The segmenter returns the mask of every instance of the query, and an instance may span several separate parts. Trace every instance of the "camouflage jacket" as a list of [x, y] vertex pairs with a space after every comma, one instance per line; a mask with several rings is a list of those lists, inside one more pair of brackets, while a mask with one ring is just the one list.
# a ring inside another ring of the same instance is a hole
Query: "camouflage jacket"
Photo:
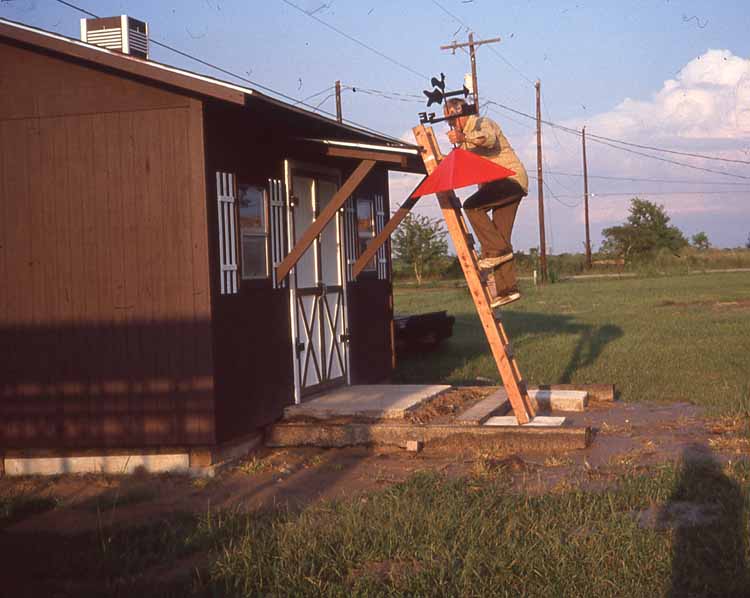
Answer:
[[470, 115], [463, 130], [465, 140], [461, 147], [504, 167], [513, 170], [516, 174], [508, 178], [517, 181], [526, 193], [528, 193], [528, 177], [527, 172], [497, 123], [489, 118]]

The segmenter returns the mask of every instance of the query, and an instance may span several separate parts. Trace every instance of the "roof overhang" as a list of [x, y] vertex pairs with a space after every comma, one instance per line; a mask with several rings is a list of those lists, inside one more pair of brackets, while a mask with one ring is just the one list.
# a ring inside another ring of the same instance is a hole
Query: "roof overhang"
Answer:
[[20, 44], [56, 53], [149, 81], [169, 86], [185, 92], [251, 108], [254, 102], [259, 101], [306, 118], [325, 124], [327, 129], [338, 131], [345, 137], [354, 137], [362, 141], [361, 148], [348, 145], [356, 142], [326, 140], [332, 156], [359, 158], [362, 152], [380, 152], [384, 159], [380, 161], [397, 163], [410, 170], [414, 169], [413, 165], [407, 165], [401, 157], [395, 162], [393, 157], [386, 159], [392, 152], [410, 158], [413, 153], [418, 159], [418, 147], [380, 133], [338, 121], [279, 100], [254, 89], [153, 61], [123, 54], [65, 36], [36, 28], [0, 17], [0, 40], [4, 39]]

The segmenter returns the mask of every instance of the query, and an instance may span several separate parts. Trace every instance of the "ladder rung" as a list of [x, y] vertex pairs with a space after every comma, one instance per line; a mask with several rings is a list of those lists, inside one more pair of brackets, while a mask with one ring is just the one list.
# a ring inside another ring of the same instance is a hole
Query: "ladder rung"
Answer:
[[505, 345], [504, 349], [506, 354], [509, 359], [513, 359], [514, 355], [513, 347], [511, 342], [509, 342]]
[[467, 245], [472, 249], [475, 247], [475, 241], [474, 237], [471, 233], [467, 233], [466, 236]]

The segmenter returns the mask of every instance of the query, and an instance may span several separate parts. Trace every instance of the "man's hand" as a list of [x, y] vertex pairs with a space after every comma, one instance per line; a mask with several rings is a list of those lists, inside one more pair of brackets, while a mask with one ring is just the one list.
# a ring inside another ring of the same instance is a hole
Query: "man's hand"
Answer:
[[454, 145], [464, 143], [465, 139], [464, 133], [456, 129], [451, 129], [447, 135], [450, 142]]

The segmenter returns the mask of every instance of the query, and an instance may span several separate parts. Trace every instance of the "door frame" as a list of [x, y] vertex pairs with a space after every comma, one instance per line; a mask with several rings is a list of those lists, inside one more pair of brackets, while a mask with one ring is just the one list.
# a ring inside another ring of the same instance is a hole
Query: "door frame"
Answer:
[[[342, 338], [335, 340], [336, 321], [331, 332], [333, 339], [332, 352], [337, 349], [342, 358], [344, 373], [333, 381], [323, 378], [318, 370], [318, 383], [304, 389], [302, 377], [305, 373], [305, 369], [300, 362], [300, 353], [297, 346], [300, 338], [300, 322], [298, 300], [300, 296], [296, 265], [288, 277], [289, 284], [291, 345], [293, 354], [294, 396], [295, 403], [299, 404], [303, 398], [329, 388], [351, 384], [350, 355], [348, 337], [349, 332], [347, 287], [346, 252], [344, 233], [344, 207], [329, 224], [335, 224], [337, 253], [336, 266], [340, 288], [341, 298], [331, 312], [327, 300], [325, 286], [320, 280], [323, 266], [320, 248], [320, 237], [316, 238], [308, 250], [313, 249], [315, 256], [316, 282], [321, 291], [314, 291], [310, 288], [305, 288], [304, 295], [317, 295], [314, 301], [317, 318], [321, 317], [324, 309], [335, 315], [337, 307], [340, 311], [341, 325], [343, 332]], [[286, 159], [284, 163], [285, 200], [286, 208], [288, 247], [294, 247], [297, 233], [294, 220], [293, 191], [293, 180], [296, 175], [335, 183], [338, 189], [341, 185], [342, 174], [339, 169]], [[318, 323], [321, 346], [326, 354], [324, 327], [331, 323], [324, 319]], [[313, 197], [315, 218], [318, 214], [317, 197]], [[320, 355], [321, 364], [326, 355]], [[313, 325], [303, 321], [302, 325]]]

